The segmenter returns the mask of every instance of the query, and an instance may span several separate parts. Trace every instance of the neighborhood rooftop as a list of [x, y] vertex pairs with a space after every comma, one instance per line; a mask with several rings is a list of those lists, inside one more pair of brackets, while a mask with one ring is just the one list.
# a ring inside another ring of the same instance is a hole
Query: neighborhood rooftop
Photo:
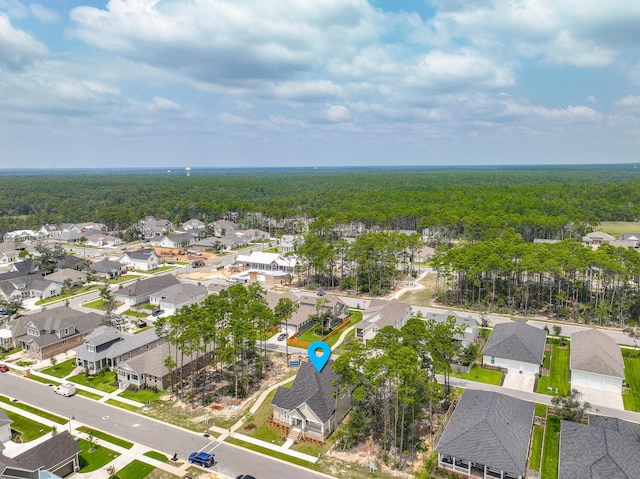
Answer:
[[546, 341], [546, 331], [529, 325], [522, 319], [513, 322], [496, 324], [483, 350], [483, 355], [503, 358], [537, 364], [541, 364], [544, 356], [544, 349]]

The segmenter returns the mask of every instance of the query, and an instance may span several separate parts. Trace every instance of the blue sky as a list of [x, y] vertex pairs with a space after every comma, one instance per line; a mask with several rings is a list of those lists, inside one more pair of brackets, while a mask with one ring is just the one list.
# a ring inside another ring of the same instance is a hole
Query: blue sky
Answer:
[[396, 165], [554, 164], [639, 162], [640, 154], [640, 2], [621, 0], [368, 0], [49, 0], [39, 3], [16, 0], [0, 0], [0, 168], [204, 166], [209, 167]]

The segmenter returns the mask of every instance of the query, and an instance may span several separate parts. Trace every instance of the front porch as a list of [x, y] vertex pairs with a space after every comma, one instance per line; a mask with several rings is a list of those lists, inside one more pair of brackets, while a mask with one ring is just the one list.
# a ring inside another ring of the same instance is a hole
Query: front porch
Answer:
[[473, 462], [463, 459], [445, 455], [438, 453], [438, 466], [445, 469], [455, 472], [460, 473], [472, 478], [487, 479], [522, 479], [522, 475], [508, 473], [477, 462]]

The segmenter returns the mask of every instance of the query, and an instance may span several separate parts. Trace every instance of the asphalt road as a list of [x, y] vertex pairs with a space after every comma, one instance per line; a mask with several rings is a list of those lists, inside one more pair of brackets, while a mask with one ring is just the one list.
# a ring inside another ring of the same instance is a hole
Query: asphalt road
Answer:
[[328, 477], [294, 465], [205, 437], [201, 434], [188, 431], [124, 410], [88, 399], [78, 395], [68, 398], [54, 394], [51, 388], [43, 384], [8, 373], [0, 374], [0, 393], [66, 418], [75, 417], [74, 427], [82, 424], [143, 445], [171, 456], [176, 452], [181, 460], [185, 460], [191, 452], [202, 450], [215, 453], [217, 462], [211, 470], [232, 477], [242, 474], [250, 474], [259, 479], [298, 479], [302, 477], [310, 479], [320, 479]]

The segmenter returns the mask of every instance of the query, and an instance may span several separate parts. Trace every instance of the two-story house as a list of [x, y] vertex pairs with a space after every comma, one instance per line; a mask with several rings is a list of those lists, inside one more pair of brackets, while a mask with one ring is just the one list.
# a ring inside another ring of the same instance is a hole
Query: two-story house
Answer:
[[137, 250], [124, 252], [118, 261], [132, 269], [143, 271], [151, 271], [157, 269], [160, 261], [154, 250], [149, 248], [144, 248]]

